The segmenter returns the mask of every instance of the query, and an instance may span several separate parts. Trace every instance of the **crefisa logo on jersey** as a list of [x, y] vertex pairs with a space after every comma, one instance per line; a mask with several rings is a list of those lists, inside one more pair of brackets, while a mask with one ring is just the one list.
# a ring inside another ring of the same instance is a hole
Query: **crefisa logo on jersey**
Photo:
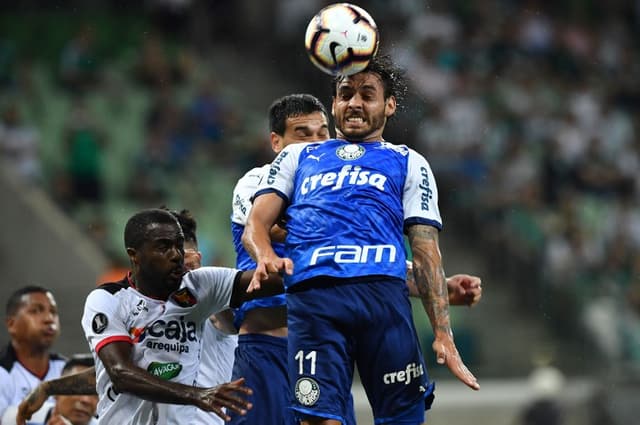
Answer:
[[303, 378], [298, 379], [295, 385], [295, 394], [296, 398], [302, 405], [307, 406], [311, 406], [315, 404], [318, 400], [320, 395], [320, 391], [318, 383], [314, 379], [306, 377], [301, 377]]
[[278, 156], [272, 163], [269, 169], [267, 180], [268, 185], [269, 184], [273, 184], [275, 181], [275, 176], [279, 173], [280, 169], [280, 165], [284, 159], [288, 156], [288, 152], [284, 151], [282, 151]]
[[365, 154], [365, 148], [358, 144], [347, 144], [339, 147], [336, 151], [336, 155], [341, 159], [346, 161], [350, 161], [355, 160], [361, 157]]

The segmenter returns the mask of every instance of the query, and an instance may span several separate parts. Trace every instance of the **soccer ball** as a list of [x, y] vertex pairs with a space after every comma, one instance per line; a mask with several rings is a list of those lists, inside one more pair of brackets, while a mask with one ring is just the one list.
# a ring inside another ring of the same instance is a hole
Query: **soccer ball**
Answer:
[[363, 9], [350, 3], [336, 3], [328, 6], [319, 11], [312, 19], [307, 28], [305, 36], [305, 47], [311, 61], [315, 66], [324, 72], [333, 75], [352, 75], [365, 69], [369, 62], [376, 53], [378, 48], [379, 38], [377, 27], [372, 17]]

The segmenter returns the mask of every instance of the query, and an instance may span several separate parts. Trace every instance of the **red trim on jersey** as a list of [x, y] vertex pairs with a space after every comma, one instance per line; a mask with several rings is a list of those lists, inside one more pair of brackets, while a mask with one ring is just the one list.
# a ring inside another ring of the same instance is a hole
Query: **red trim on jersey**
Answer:
[[98, 354], [101, 349], [105, 346], [111, 343], [116, 342], [126, 342], [132, 344], [134, 344], [129, 336], [119, 335], [114, 336], [108, 337], [102, 340], [96, 345], [95, 350], [96, 354]]

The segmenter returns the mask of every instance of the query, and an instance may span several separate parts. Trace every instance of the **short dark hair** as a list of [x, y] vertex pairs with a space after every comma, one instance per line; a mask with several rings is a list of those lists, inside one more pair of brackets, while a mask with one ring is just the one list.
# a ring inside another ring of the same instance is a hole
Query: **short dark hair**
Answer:
[[7, 317], [11, 317], [15, 315], [21, 307], [22, 303], [22, 297], [27, 294], [36, 293], [50, 293], [50, 291], [43, 287], [35, 285], [30, 285], [20, 288], [15, 291], [10, 295], [6, 304], [6, 308], [5, 312]]
[[64, 366], [62, 370], [62, 375], [74, 368], [78, 366], [83, 367], [87, 367], [87, 368], [95, 366], [94, 357], [89, 353], [79, 353], [71, 356], [67, 361]]
[[321, 112], [328, 118], [326, 109], [322, 102], [314, 96], [309, 94], [291, 94], [280, 98], [274, 101], [269, 108], [269, 117], [270, 131], [283, 136], [286, 129], [286, 119], [297, 116], [310, 114], [316, 112]]
[[[386, 54], [378, 54], [373, 58], [362, 72], [378, 73], [382, 81], [384, 92], [384, 98], [387, 99], [392, 96], [396, 99], [396, 104], [400, 107], [403, 103], [408, 91], [408, 85], [406, 77], [406, 71], [394, 63], [390, 55]], [[332, 82], [332, 94], [334, 98], [337, 93], [337, 85], [346, 77], [342, 76], [336, 76]]]
[[168, 211], [160, 208], [153, 208], [140, 211], [132, 216], [127, 222], [125, 227], [124, 238], [125, 248], [131, 248], [138, 249], [144, 244], [147, 234], [148, 226], [152, 224], [173, 224], [180, 225], [176, 217]]
[[197, 244], [197, 238], [196, 233], [197, 227], [197, 223], [193, 215], [188, 209], [183, 209], [179, 211], [174, 210], [170, 210], [171, 214], [177, 219], [182, 229], [184, 236], [185, 242], [189, 242]]

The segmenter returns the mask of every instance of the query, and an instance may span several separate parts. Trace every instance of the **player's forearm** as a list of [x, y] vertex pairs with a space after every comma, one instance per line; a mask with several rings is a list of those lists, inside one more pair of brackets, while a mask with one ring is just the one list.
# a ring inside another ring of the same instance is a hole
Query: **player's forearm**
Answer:
[[92, 367], [81, 372], [46, 381], [41, 384], [43, 389], [47, 395], [91, 395], [96, 394], [96, 389], [95, 368]]
[[415, 225], [409, 229], [409, 238], [413, 255], [413, 272], [415, 280], [415, 284], [426, 312], [431, 322], [434, 334], [451, 334], [449, 314], [449, 297], [446, 278], [442, 265], [442, 261], [438, 243], [437, 229], [430, 226]]
[[261, 223], [253, 221], [249, 221], [246, 226], [242, 237], [242, 243], [249, 254], [256, 262], [260, 258], [272, 253], [273, 251], [271, 244], [271, 240], [270, 233], [267, 226]]
[[[414, 273], [413, 272], [413, 266], [412, 262], [408, 261], [406, 263], [407, 270], [406, 271], [406, 283], [410, 297], [418, 298], [422, 297], [417, 287]], [[449, 304], [452, 305], [452, 303], [455, 299], [451, 286], [450, 282], [450, 278], [446, 278], [447, 289]]]
[[260, 288], [248, 293], [247, 290], [253, 275], [254, 270], [242, 272], [234, 283], [230, 305], [233, 308], [239, 307], [242, 303], [253, 299], [272, 296], [284, 293], [284, 287], [282, 277], [277, 273], [269, 273], [268, 279], [264, 281]]
[[120, 393], [128, 393], [145, 400], [161, 403], [178, 404], [194, 404], [197, 399], [197, 392], [199, 388], [172, 382], [161, 379], [153, 375], [142, 369], [132, 366], [123, 366], [110, 369], [109, 374], [115, 390]]

